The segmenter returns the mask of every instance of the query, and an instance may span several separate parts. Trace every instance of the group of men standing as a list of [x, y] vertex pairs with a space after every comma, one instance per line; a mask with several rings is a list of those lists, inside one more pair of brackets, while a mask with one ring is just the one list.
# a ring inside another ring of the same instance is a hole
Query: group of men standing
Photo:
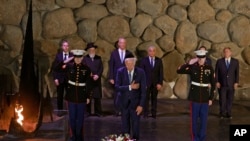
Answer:
[[[155, 47], [151, 46], [148, 49], [148, 56], [142, 59], [139, 68], [135, 66], [137, 60], [131, 52], [126, 49], [126, 38], [119, 38], [116, 47], [117, 47], [111, 54], [109, 62], [109, 72], [108, 76], [110, 84], [114, 85], [114, 110], [115, 116], [121, 116], [122, 122], [122, 132], [131, 134], [134, 139], [139, 139], [139, 124], [140, 116], [143, 112], [145, 118], [148, 118], [149, 114], [149, 102], [151, 98], [151, 113], [153, 118], [156, 118], [157, 104], [157, 95], [162, 86], [163, 80], [163, 67], [161, 59], [155, 56], [156, 55], [156, 51]], [[101, 77], [103, 72], [103, 64], [100, 56], [96, 55], [95, 50], [98, 47], [92, 43], [88, 43], [85, 50], [75, 50], [69, 51], [69, 41], [63, 40], [60, 45], [62, 51], [57, 54], [53, 66], [53, 74], [55, 83], [57, 87], [57, 105], [59, 116], [62, 116], [63, 106], [64, 90], [66, 90], [65, 100], [66, 99], [69, 112], [69, 117], [72, 136], [72, 140], [80, 138], [79, 135], [81, 133], [83, 126], [78, 127], [83, 123], [84, 115], [79, 113], [82, 113], [86, 110], [88, 114], [91, 114], [91, 100], [94, 99], [94, 109], [95, 115], [100, 116], [102, 115], [101, 99], [102, 95]], [[81, 97], [86, 100], [79, 100], [79, 92], [87, 96]], [[82, 102], [88, 105], [73, 108], [75, 105], [81, 105]], [[79, 65], [85, 67], [86, 70], [75, 67]], [[85, 51], [89, 53], [83, 57]], [[82, 83], [80, 78], [86, 79]], [[77, 87], [82, 88], [76, 91]]]
[[[121, 116], [122, 124], [122, 132], [131, 134], [134, 139], [139, 139], [140, 114], [145, 118], [150, 116], [155, 119], [157, 115], [157, 99], [158, 91], [162, 88], [163, 82], [163, 67], [162, 60], [156, 56], [156, 48], [150, 45], [147, 50], [148, 55], [140, 60], [140, 64], [136, 65], [137, 58], [126, 48], [126, 38], [119, 38], [115, 49], [111, 54], [109, 62], [109, 70], [108, 77], [109, 81], [114, 87], [114, 112], [115, 116]], [[102, 116], [102, 108], [101, 104], [102, 92], [102, 85], [101, 78], [103, 71], [103, 65], [101, 57], [97, 55], [95, 51], [97, 46], [92, 43], [88, 43], [85, 50], [73, 50], [71, 54], [69, 50], [69, 44], [67, 40], [62, 40], [61, 45], [62, 52], [57, 53], [53, 67], [53, 74], [55, 83], [57, 87], [57, 107], [59, 111], [63, 109], [63, 104], [64, 90], [67, 90], [65, 97], [69, 112], [69, 119], [71, 131], [71, 136], [72, 140], [83, 140], [83, 122], [85, 109], [91, 115], [91, 101], [94, 100], [94, 111], [96, 116]], [[215, 70], [213, 69], [211, 59], [205, 56], [207, 52], [205, 47], [201, 47], [195, 52], [197, 57], [192, 59], [187, 63], [177, 69], [177, 73], [185, 74], [189, 74], [191, 79], [190, 91], [188, 97], [190, 101], [191, 112], [192, 140], [201, 141], [205, 139], [206, 135], [206, 128], [208, 112], [208, 107], [212, 104], [216, 87], [218, 88], [219, 95], [220, 115], [221, 118], [232, 118], [231, 113], [232, 103], [235, 89], [238, 85], [239, 79], [239, 64], [237, 60], [231, 56], [232, 53], [229, 47], [223, 49], [224, 56], [216, 62]], [[84, 56], [84, 51], [88, 51], [88, 54]], [[200, 120], [200, 126], [198, 126], [198, 120]]]

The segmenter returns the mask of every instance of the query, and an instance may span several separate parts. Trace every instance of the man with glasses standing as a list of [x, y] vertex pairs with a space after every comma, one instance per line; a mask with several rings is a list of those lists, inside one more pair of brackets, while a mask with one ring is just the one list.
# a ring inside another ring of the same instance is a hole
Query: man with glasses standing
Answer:
[[57, 66], [65, 60], [66, 60], [74, 55], [69, 51], [69, 42], [66, 40], [62, 40], [60, 43], [60, 50], [56, 55], [55, 59], [53, 63], [52, 74], [53, 74], [54, 82], [57, 88], [57, 110], [58, 110], [57, 114], [58, 116], [62, 116], [64, 112], [63, 111], [63, 103], [64, 93], [67, 87], [67, 77], [65, 69], [59, 68], [60, 69], [55, 69], [56, 65]]

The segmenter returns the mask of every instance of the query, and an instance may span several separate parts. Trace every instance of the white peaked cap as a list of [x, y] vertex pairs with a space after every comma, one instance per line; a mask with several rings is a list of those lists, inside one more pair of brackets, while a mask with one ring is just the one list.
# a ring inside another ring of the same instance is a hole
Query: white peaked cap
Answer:
[[206, 50], [198, 50], [194, 51], [197, 56], [205, 56], [207, 52]]
[[86, 51], [85, 50], [75, 49], [73, 50], [71, 50], [71, 51], [75, 57], [82, 57]]

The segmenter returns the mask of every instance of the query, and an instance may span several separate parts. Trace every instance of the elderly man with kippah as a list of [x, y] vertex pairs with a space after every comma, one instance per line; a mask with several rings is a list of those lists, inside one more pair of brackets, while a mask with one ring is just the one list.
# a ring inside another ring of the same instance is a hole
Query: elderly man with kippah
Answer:
[[139, 140], [140, 126], [140, 116], [143, 110], [144, 104], [145, 106], [146, 90], [146, 76], [144, 70], [138, 67], [135, 67], [136, 62], [136, 58], [131, 54], [125, 56], [125, 67], [122, 67], [117, 70], [116, 80], [115, 87], [118, 92], [120, 92], [120, 96], [121, 100], [120, 99], [121, 108], [122, 116], [121, 114], [122, 126], [122, 133], [125, 134], [127, 133], [131, 135], [133, 139]]
[[[182, 74], [190, 74], [191, 84], [189, 92], [188, 99], [190, 102], [191, 128], [191, 135], [192, 141], [204, 141], [206, 137], [207, 119], [209, 106], [212, 105], [212, 100], [214, 99], [215, 85], [214, 70], [212, 66], [205, 63], [207, 50], [198, 50], [196, 51], [195, 51], [197, 58], [191, 59], [188, 63], [183, 65], [178, 68], [177, 73]], [[198, 127], [198, 120], [200, 124]]]
[[[86, 65], [82, 63], [83, 57], [83, 56], [85, 52], [84, 50], [71, 50], [74, 56], [69, 58], [57, 67], [61, 67], [61, 68], [66, 70], [68, 79], [68, 85], [66, 94], [65, 99], [67, 102], [69, 112], [69, 116], [70, 132], [71, 141], [82, 141], [84, 140], [83, 133], [83, 128], [84, 114], [86, 106], [86, 104], [88, 104], [90, 100], [88, 83], [91, 77], [91, 72], [90, 68]], [[70, 60], [74, 60], [73, 62]]]

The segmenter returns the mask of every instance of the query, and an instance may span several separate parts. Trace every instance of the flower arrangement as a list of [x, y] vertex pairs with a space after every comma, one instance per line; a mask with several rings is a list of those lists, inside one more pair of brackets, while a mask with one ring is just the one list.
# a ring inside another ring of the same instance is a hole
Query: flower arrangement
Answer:
[[119, 136], [115, 134], [110, 134], [112, 135], [109, 135], [101, 139], [101, 141], [137, 141], [135, 139], [131, 139], [130, 135], [128, 134], [124, 134], [124, 137], [121, 133]]

